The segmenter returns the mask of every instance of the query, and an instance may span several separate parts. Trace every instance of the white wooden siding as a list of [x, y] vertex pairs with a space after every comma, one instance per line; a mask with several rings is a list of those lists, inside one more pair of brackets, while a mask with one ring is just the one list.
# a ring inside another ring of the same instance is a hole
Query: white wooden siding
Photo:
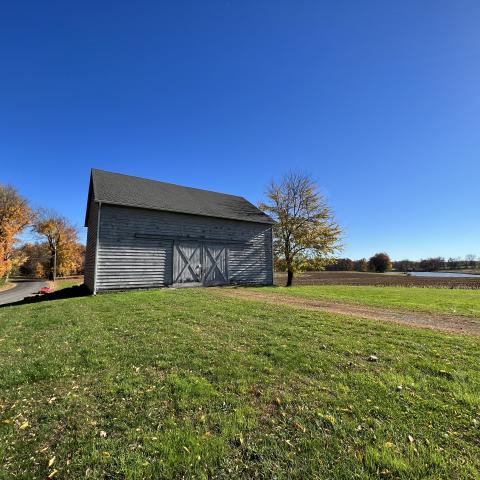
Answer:
[[228, 269], [230, 284], [273, 284], [271, 225], [265, 224], [150, 210], [102, 204], [97, 272], [97, 290], [108, 290], [155, 287], [172, 284], [173, 238], [178, 237], [188, 237], [198, 239], [214, 239], [215, 243], [227, 242], [228, 248]]
[[98, 208], [98, 204], [93, 201], [93, 198], [90, 198], [89, 214], [87, 226], [88, 226], [86, 250], [85, 255], [84, 282], [90, 291], [94, 292], [95, 282], [95, 266], [96, 250], [97, 230]]

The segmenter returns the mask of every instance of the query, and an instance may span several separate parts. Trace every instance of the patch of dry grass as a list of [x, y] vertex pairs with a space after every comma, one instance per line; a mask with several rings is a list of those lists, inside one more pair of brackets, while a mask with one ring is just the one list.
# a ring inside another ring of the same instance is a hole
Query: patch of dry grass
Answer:
[[8, 283], [0, 284], [0, 292], [2, 292], [10, 289], [15, 287], [16, 285], [15, 283], [9, 282]]

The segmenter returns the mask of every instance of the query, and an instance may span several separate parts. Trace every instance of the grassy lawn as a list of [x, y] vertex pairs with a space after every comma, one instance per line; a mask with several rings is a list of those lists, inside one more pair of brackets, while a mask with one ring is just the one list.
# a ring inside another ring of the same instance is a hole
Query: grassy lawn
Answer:
[[[35, 303], [0, 309], [0, 478], [118, 479], [201, 478], [334, 478], [473, 479], [480, 476], [480, 340], [399, 326], [218, 296], [208, 288], [111, 294]], [[368, 361], [369, 355], [377, 355], [378, 361]]]
[[80, 285], [83, 283], [83, 278], [80, 279], [77, 278], [73, 279], [57, 279], [56, 282], [51, 282], [54, 286], [55, 291], [61, 290], [75, 286]]
[[338, 285], [322, 285], [306, 286], [302, 286], [262, 288], [261, 292], [269, 292], [308, 298], [338, 301], [382, 307], [393, 307], [435, 313], [442, 313], [480, 317], [480, 291], [463, 289], [425, 288], [387, 287]]

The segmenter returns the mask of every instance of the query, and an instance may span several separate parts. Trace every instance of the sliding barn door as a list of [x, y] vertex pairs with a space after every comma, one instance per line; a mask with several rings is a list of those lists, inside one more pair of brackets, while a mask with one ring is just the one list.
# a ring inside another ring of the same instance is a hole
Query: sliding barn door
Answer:
[[227, 248], [223, 245], [219, 245], [205, 244], [203, 250], [203, 283], [206, 285], [221, 285], [228, 284], [228, 275]]
[[173, 284], [221, 285], [228, 284], [228, 254], [226, 245], [216, 244], [210, 244], [202, 242], [182, 241], [175, 241], [173, 252]]
[[173, 263], [173, 283], [182, 284], [194, 284], [196, 283], [201, 284], [202, 280], [202, 245], [198, 242], [174, 242]]

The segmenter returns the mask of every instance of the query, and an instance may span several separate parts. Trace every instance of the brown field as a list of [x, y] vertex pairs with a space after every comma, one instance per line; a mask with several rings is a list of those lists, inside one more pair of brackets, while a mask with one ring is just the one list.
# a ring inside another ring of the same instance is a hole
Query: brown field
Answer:
[[[383, 274], [350, 272], [305, 272], [297, 275], [294, 279], [294, 285], [313, 285], [317, 284], [326, 285], [394, 286], [413, 287], [450, 288], [475, 289], [480, 289], [480, 278], [452, 278], [416, 277], [399, 274]], [[284, 285], [286, 280], [286, 273], [276, 272], [274, 277], [275, 285]]]

